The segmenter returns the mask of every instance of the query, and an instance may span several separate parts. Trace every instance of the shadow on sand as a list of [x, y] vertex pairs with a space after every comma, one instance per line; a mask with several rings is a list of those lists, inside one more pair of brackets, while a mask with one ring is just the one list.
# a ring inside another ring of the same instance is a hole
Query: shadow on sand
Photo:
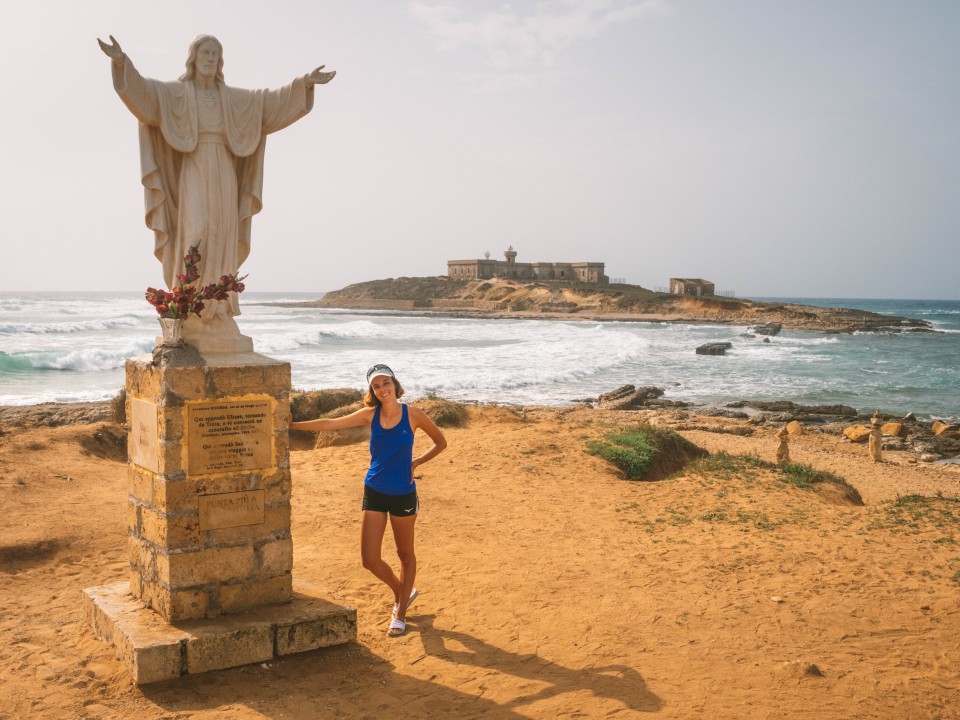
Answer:
[[[183, 678], [139, 688], [145, 698], [167, 714], [219, 712], [231, 717], [252, 718], [384, 717], [387, 712], [401, 710], [405, 717], [430, 718], [474, 718], [517, 719], [531, 717], [521, 708], [565, 694], [589, 692], [599, 699], [611, 699], [636, 712], [657, 712], [662, 706], [661, 700], [647, 689], [644, 679], [634, 668], [622, 665], [607, 665], [578, 669], [560, 666], [535, 654], [519, 654], [504, 650], [466, 633], [434, 628], [435, 615], [420, 615], [412, 620], [409, 641], [421, 641], [426, 655], [404, 662], [410, 664], [431, 657], [443, 662], [471, 666], [488, 673], [518, 678], [515, 698], [499, 702], [429, 680], [411, 677], [396, 665], [359, 644], [324, 649], [267, 663]], [[522, 687], [537, 684], [538, 690], [525, 693]]]

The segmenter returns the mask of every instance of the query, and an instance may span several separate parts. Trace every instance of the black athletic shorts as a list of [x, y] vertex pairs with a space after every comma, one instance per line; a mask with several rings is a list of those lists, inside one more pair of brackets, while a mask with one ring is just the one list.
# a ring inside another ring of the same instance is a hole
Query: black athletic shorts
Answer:
[[367, 510], [386, 513], [396, 517], [404, 517], [413, 516], [418, 513], [418, 497], [416, 491], [401, 495], [388, 495], [375, 490], [365, 484], [362, 506], [362, 510]]

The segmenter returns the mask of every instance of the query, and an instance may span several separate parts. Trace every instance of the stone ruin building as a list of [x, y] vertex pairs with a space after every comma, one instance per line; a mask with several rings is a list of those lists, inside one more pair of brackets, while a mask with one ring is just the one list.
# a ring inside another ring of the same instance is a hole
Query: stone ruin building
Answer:
[[464, 260], [448, 260], [448, 276], [457, 279], [490, 279], [500, 277], [519, 280], [560, 281], [605, 284], [609, 284], [609, 277], [604, 274], [604, 262], [578, 262], [570, 263], [548, 262], [516, 263], [517, 252], [511, 246], [504, 252], [505, 260], [492, 260], [488, 251], [484, 259]]
[[715, 283], [699, 278], [670, 278], [669, 290], [670, 294], [686, 295], [691, 296], [700, 296], [715, 295]]

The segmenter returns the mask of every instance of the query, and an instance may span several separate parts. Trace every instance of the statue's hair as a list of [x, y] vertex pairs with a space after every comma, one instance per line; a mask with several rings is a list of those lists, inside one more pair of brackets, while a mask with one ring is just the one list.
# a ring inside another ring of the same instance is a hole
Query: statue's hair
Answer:
[[211, 35], [199, 35], [194, 38], [189, 47], [188, 56], [186, 63], [186, 72], [178, 78], [181, 81], [191, 81], [196, 79], [196, 62], [200, 45], [207, 41], [212, 41], [218, 46], [220, 53], [215, 79], [217, 82], [224, 83], [223, 69], [223, 49], [222, 45], [218, 39]]

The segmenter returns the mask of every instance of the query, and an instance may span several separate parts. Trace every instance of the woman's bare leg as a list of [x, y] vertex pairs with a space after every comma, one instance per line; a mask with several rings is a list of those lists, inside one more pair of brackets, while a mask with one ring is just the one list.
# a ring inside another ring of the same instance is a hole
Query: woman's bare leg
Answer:
[[390, 520], [401, 568], [396, 600], [397, 608], [395, 618], [401, 621], [405, 621], [407, 607], [414, 584], [416, 575], [417, 564], [414, 546], [416, 515], [404, 517], [398, 517], [390, 516]]
[[361, 529], [361, 554], [363, 567], [367, 569], [379, 579], [390, 587], [394, 594], [395, 600], [400, 597], [401, 581], [389, 565], [382, 558], [382, 542], [386, 527], [388, 517], [387, 513], [364, 510], [362, 514]]

